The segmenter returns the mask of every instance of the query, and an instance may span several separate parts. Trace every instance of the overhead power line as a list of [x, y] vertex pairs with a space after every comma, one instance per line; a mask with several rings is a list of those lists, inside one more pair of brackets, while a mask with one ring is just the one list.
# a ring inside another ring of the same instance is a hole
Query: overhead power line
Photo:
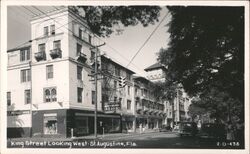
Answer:
[[161, 24], [165, 19], [168, 15], [170, 13], [167, 12], [166, 14], [157, 26], [152, 32], [146, 40], [139, 49], [129, 62], [127, 66], [125, 67], [127, 67], [131, 64], [134, 59], [139, 53], [146, 44], [150, 39], [159, 27]]

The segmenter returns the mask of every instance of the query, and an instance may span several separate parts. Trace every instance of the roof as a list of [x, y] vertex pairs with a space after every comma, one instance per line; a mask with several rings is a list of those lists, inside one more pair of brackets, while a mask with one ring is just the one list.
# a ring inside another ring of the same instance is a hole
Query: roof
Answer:
[[7, 52], [15, 51], [29, 48], [31, 47], [31, 43], [29, 42], [26, 43], [21, 46], [10, 49], [7, 50]]
[[147, 82], [147, 83], [150, 82], [149, 80], [144, 77], [140, 76], [133, 76], [133, 79], [138, 81]]
[[165, 69], [167, 68], [163, 65], [159, 63], [156, 63], [152, 65], [144, 69], [144, 70], [148, 72], [149, 71], [161, 68], [164, 69]]
[[107, 60], [108, 60], [114, 64], [115, 64], [130, 72], [131, 74], [135, 74], [135, 72], [129, 69], [124, 66], [123, 66], [117, 62], [116, 62], [112, 59], [109, 57], [105, 55], [101, 55], [101, 58], [103, 58]]

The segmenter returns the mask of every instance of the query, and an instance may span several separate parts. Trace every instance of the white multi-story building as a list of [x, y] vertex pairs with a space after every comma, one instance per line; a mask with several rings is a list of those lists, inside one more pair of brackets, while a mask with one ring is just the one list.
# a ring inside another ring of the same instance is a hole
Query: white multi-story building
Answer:
[[[93, 60], [96, 54], [100, 55], [99, 51], [93, 49], [97, 44], [97, 37], [92, 33], [85, 20], [69, 7], [66, 7], [59, 10], [44, 13], [35, 17], [31, 20], [31, 41], [23, 47], [7, 50], [8, 58], [8, 67], [7, 100], [8, 110], [7, 131], [8, 137], [14, 137], [37, 136], [42, 137], [51, 136], [70, 137], [71, 135], [80, 136], [94, 133], [94, 122], [95, 104], [97, 103], [97, 133], [110, 132], [120, 132], [124, 131], [129, 132], [135, 131], [140, 118], [146, 117], [146, 124], [144, 120], [143, 126], [147, 124], [147, 128], [158, 128], [162, 123], [165, 112], [165, 108], [163, 104], [154, 100], [154, 96], [145, 93], [144, 83], [139, 85], [138, 91], [142, 90], [140, 98], [140, 104], [136, 103], [135, 86], [139, 82], [141, 78], [132, 78], [134, 72], [130, 70], [104, 55], [98, 57], [98, 66], [99, 72], [97, 84], [97, 92], [93, 80], [94, 68], [95, 64]], [[143, 108], [143, 113], [139, 114], [139, 108]], [[121, 84], [121, 78], [126, 82]], [[97, 102], [94, 101], [97, 94]]]
[[[95, 53], [89, 49], [93, 47], [94, 38], [86, 22], [75, 13], [68, 6], [63, 9], [43, 14], [33, 18], [31, 22], [31, 38], [32, 42], [29, 46], [18, 49], [8, 50], [8, 90], [7, 94], [9, 103], [8, 108], [9, 113], [8, 120], [9, 136], [12, 130], [21, 129], [19, 133], [23, 136], [31, 133], [34, 136], [58, 135], [59, 136], [69, 136], [72, 128], [73, 128], [76, 135], [88, 134], [93, 132], [93, 128], [94, 110], [95, 85], [91, 81], [91, 59]], [[99, 116], [102, 117], [101, 93], [98, 93], [98, 100], [97, 104], [98, 108]], [[101, 91], [101, 84], [98, 80], [98, 91]], [[18, 119], [14, 124], [11, 119]], [[32, 125], [32, 133], [30, 130]]]

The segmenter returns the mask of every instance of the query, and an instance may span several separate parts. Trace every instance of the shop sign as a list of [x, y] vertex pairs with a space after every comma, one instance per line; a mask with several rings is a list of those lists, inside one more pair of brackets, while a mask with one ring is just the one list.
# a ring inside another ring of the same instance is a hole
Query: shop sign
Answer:
[[106, 104], [105, 102], [104, 109], [106, 111], [113, 111], [120, 110], [121, 106], [121, 103], [119, 102], [107, 102]]

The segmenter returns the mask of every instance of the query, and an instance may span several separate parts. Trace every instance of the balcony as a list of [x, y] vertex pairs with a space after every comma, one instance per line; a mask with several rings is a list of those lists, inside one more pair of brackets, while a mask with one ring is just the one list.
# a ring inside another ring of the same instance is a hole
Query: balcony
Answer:
[[58, 48], [56, 49], [50, 50], [50, 55], [52, 59], [59, 58], [63, 57], [62, 56], [62, 52], [60, 48]]
[[36, 53], [35, 54], [34, 56], [37, 61], [46, 60], [46, 56], [45, 51], [41, 51]]
[[76, 59], [78, 60], [76, 61], [81, 61], [79, 62], [85, 63], [87, 59], [87, 57], [84, 53], [78, 52], [77, 55]]
[[143, 95], [139, 98], [142, 100], [147, 100], [147, 97], [144, 95]]
[[137, 112], [138, 111], [143, 109], [141, 105], [137, 105], [136, 108]]

